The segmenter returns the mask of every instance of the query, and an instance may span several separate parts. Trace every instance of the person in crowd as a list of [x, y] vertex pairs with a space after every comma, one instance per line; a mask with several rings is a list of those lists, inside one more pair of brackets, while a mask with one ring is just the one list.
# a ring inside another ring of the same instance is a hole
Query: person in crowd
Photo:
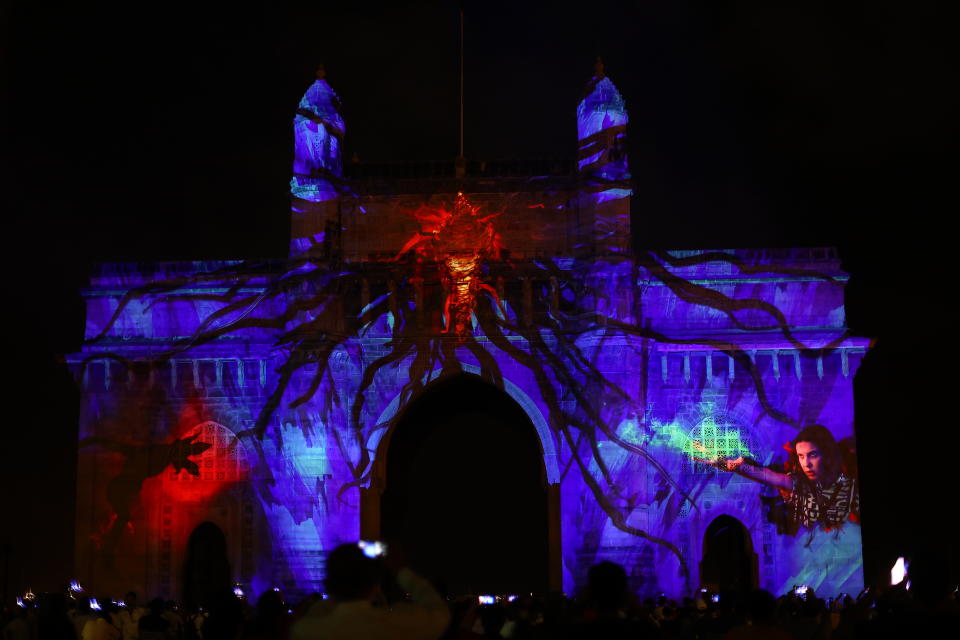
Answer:
[[165, 605], [165, 609], [162, 615], [165, 620], [170, 624], [168, 636], [175, 639], [182, 639], [183, 632], [184, 620], [180, 612], [180, 608], [174, 600], [168, 600]]
[[453, 599], [449, 604], [451, 614], [447, 629], [442, 636], [442, 640], [476, 640], [481, 634], [473, 631], [474, 625], [478, 624], [478, 604], [476, 596], [460, 596]]
[[84, 626], [80, 635], [81, 640], [120, 640], [121, 632], [112, 623], [108, 607], [102, 605], [101, 608], [91, 609], [90, 608], [87, 621]]
[[831, 631], [831, 618], [827, 609], [825, 601], [817, 596], [811, 587], [805, 595], [801, 596], [791, 592], [787, 597], [786, 601], [789, 607], [790, 615], [783, 619], [782, 625], [793, 637], [802, 639], [819, 640], [829, 638]]
[[626, 572], [621, 565], [611, 562], [601, 562], [591, 567], [588, 573], [588, 583], [585, 594], [586, 608], [581, 622], [572, 626], [569, 635], [571, 639], [587, 638], [634, 639], [653, 638], [657, 636], [655, 627], [645, 620], [627, 617], [627, 610], [631, 596], [627, 588]]
[[203, 628], [209, 614], [201, 607], [192, 613], [185, 628], [185, 636], [190, 640], [203, 640]]
[[446, 629], [451, 616], [447, 605], [430, 583], [406, 567], [399, 569], [395, 578], [400, 588], [409, 595], [409, 600], [395, 603], [386, 608], [380, 585], [386, 568], [380, 560], [368, 557], [356, 544], [343, 544], [333, 549], [328, 557], [326, 587], [331, 599], [317, 603], [306, 615], [292, 625], [291, 640], [310, 640], [322, 638], [334, 640], [351, 638], [409, 640], [433, 640], [439, 638]]
[[264, 592], [257, 601], [256, 612], [255, 616], [244, 624], [241, 634], [241, 640], [270, 640], [287, 637], [289, 618], [287, 614], [287, 605], [282, 595], [279, 591], [271, 589]]
[[93, 617], [91, 614], [90, 601], [89, 597], [82, 597], [76, 600], [76, 607], [70, 610], [69, 615], [74, 628], [74, 634], [77, 639], [82, 638], [84, 629], [86, 625]]
[[3, 631], [2, 636], [3, 640], [31, 640], [32, 635], [26, 609], [16, 605], [10, 613], [9, 619], [3, 627]]
[[37, 634], [38, 640], [80, 640], [76, 633], [75, 628], [67, 611], [67, 600], [64, 594], [44, 594], [40, 596], [37, 619]]
[[145, 614], [145, 610], [137, 605], [137, 594], [133, 591], [128, 591], [123, 600], [123, 605], [114, 615], [113, 621], [115, 626], [121, 631], [122, 640], [138, 640], [139, 635], [138, 628], [139, 619]]
[[501, 638], [502, 631], [507, 621], [506, 611], [502, 605], [497, 604], [480, 606], [478, 612], [479, 627], [473, 627], [479, 633], [481, 638]]
[[734, 627], [723, 636], [724, 640], [792, 640], [793, 636], [777, 625], [775, 619], [777, 604], [775, 597], [767, 591], [760, 589], [751, 593], [747, 602], [747, 621]]
[[235, 640], [240, 631], [243, 615], [243, 603], [238, 599], [230, 588], [223, 588], [214, 594], [210, 600], [208, 614], [202, 625], [202, 640]]
[[149, 603], [149, 612], [138, 619], [138, 628], [139, 640], [167, 640], [169, 629], [170, 631], [170, 623], [163, 615], [165, 611], [165, 602], [160, 598], [156, 598]]
[[537, 604], [533, 597], [525, 596], [516, 599], [507, 606], [507, 621], [500, 631], [502, 636], [511, 640], [527, 640], [534, 637], [538, 616]]

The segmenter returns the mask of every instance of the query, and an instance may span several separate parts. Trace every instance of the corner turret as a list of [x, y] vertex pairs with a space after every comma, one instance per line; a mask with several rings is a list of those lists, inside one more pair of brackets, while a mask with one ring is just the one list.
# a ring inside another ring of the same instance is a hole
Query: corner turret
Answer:
[[326, 81], [324, 66], [317, 69], [316, 79], [303, 96], [298, 106], [293, 124], [295, 151], [291, 184], [291, 238], [290, 255], [329, 256], [339, 234], [339, 197], [342, 178], [342, 143], [346, 127], [340, 113], [340, 99]]
[[603, 62], [598, 57], [594, 75], [586, 87], [577, 108], [578, 146], [577, 165], [580, 187], [580, 241], [578, 250], [590, 254], [624, 253], [630, 249], [630, 197], [632, 193], [626, 148], [626, 131], [629, 118], [621, 95], [613, 83], [605, 74]]

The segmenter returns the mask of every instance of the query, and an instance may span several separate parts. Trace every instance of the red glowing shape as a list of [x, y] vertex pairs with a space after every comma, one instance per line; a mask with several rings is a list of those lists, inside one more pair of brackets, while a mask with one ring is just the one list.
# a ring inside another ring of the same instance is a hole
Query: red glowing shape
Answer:
[[484, 259], [499, 258], [502, 247], [501, 239], [492, 222], [499, 214], [480, 215], [480, 206], [473, 206], [462, 192], [458, 192], [452, 210], [423, 206], [412, 213], [420, 225], [420, 229], [405, 245], [395, 258], [399, 259], [413, 249], [419, 260], [432, 260], [441, 264], [441, 280], [446, 292], [443, 315], [445, 324], [442, 334], [452, 331], [461, 339], [465, 338], [471, 326], [471, 317], [476, 306], [477, 297], [482, 290], [489, 293], [499, 308], [501, 304], [495, 289], [481, 280], [481, 265]]

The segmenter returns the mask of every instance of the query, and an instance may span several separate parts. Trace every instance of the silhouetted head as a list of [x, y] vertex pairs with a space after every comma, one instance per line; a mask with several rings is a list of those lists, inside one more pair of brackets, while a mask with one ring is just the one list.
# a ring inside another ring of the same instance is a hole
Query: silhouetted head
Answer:
[[757, 589], [750, 594], [748, 602], [748, 608], [751, 619], [755, 622], [772, 622], [776, 608], [776, 598], [769, 592], [762, 589]]
[[502, 606], [496, 605], [487, 605], [480, 608], [479, 613], [485, 636], [500, 637], [500, 632], [507, 620], [506, 612]]
[[[109, 610], [109, 606], [103, 604], [100, 609], [95, 609], [91, 608], [89, 611], [90, 618], [101, 618], [109, 622], [112, 620], [111, 615]], [[110, 602], [107, 599], [106, 602]]]
[[269, 589], [262, 594], [257, 602], [257, 616], [262, 619], [274, 619], [282, 616], [286, 608], [283, 596], [279, 591]]
[[595, 565], [589, 570], [588, 581], [590, 593], [598, 608], [602, 610], [615, 610], [625, 603], [627, 593], [626, 574], [624, 569], [621, 565], [606, 561]]
[[340, 600], [360, 600], [369, 598], [379, 582], [380, 576], [380, 564], [375, 560], [368, 557], [354, 544], [347, 543], [336, 547], [328, 556], [326, 565], [327, 573], [325, 584], [330, 595]]
[[202, 626], [202, 632], [205, 640], [232, 640], [236, 638], [243, 618], [243, 608], [241, 603], [230, 588], [216, 590], [210, 600], [209, 607], [209, 614]]
[[38, 600], [38, 613], [41, 615], [48, 615], [53, 616], [62, 615], [66, 615], [68, 607], [67, 599], [65, 595], [60, 593], [51, 593], [49, 594], [41, 594]]
[[150, 601], [149, 605], [150, 613], [153, 615], [159, 615], [163, 613], [165, 609], [165, 603], [163, 599], [158, 597]]

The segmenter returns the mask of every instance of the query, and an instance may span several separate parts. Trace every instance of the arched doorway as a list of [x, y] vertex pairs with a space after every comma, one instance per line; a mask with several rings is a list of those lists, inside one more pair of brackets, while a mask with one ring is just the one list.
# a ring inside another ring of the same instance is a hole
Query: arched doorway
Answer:
[[379, 501], [380, 537], [402, 547], [411, 567], [445, 584], [450, 593], [510, 593], [548, 590], [548, 493], [541, 448], [536, 431], [524, 411], [506, 393], [472, 375], [461, 375], [435, 383], [411, 404], [397, 420], [378, 452], [385, 486]]
[[702, 560], [700, 566], [701, 584], [717, 591], [735, 591], [746, 593], [758, 587], [758, 560], [748, 531], [740, 521], [731, 516], [721, 515], [711, 522], [704, 535]]
[[200, 523], [193, 531], [188, 538], [184, 568], [184, 584], [183, 597], [185, 605], [189, 608], [201, 606], [209, 608], [210, 604], [231, 586], [231, 572], [228, 558], [226, 537], [222, 529], [211, 521]]

